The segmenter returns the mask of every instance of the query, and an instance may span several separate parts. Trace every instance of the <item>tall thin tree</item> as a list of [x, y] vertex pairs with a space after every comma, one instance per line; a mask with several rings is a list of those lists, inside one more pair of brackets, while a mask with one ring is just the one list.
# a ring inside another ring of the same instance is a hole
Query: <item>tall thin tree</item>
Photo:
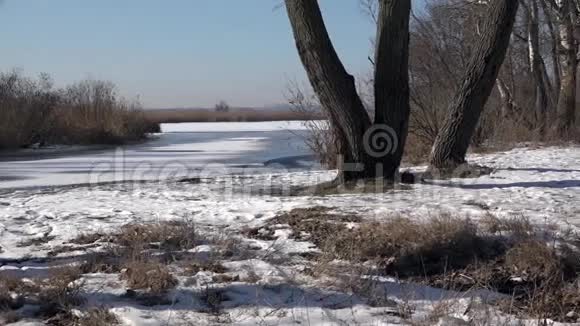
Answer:
[[579, 13], [580, 1], [576, 0], [545, 0], [550, 6], [556, 18], [557, 24], [558, 43], [557, 48], [558, 63], [560, 75], [559, 91], [557, 105], [557, 117], [554, 132], [559, 136], [564, 136], [575, 123], [577, 77], [578, 61], [577, 57], [579, 44], [577, 36], [578, 28], [577, 22]]

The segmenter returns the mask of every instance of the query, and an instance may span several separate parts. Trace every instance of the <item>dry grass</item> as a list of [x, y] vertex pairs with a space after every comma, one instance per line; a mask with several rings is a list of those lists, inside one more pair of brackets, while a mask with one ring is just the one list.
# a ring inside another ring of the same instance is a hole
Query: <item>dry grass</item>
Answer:
[[136, 249], [151, 249], [168, 250], [173, 251], [190, 249], [196, 246], [200, 241], [199, 237], [196, 233], [195, 224], [190, 221], [164, 221], [166, 222], [139, 224], [141, 223], [134, 223], [123, 226], [120, 231], [112, 236], [111, 242], [119, 246]]
[[[0, 276], [0, 324], [28, 316], [20, 315], [18, 309], [26, 305], [38, 307], [38, 313], [33, 316], [50, 325], [115, 325], [119, 322], [116, 317], [104, 308], [92, 308], [82, 309], [84, 299], [82, 274], [101, 273], [116, 274], [126, 287], [125, 297], [146, 306], [155, 306], [172, 304], [166, 294], [180, 283], [174, 275], [190, 276], [202, 271], [212, 271], [214, 283], [227, 283], [239, 281], [239, 276], [230, 276], [220, 260], [225, 258], [234, 259], [247, 257], [247, 247], [241, 245], [236, 238], [221, 233], [203, 240], [196, 231], [195, 225], [188, 221], [168, 221], [159, 223], [128, 224], [111, 233], [103, 232], [81, 234], [70, 241], [69, 250], [98, 247], [103, 250], [82, 256], [83, 262], [76, 267], [52, 268], [48, 277], [29, 280]], [[220, 309], [220, 295], [218, 291], [209, 290], [199, 295], [207, 304], [207, 311], [216, 312]], [[198, 256], [188, 250], [195, 248], [202, 241], [213, 248], [207, 255]]]
[[[574, 312], [580, 312], [580, 248], [578, 238], [573, 232], [561, 230], [551, 225], [537, 227], [524, 217], [503, 219], [488, 215], [478, 222], [448, 214], [442, 214], [421, 220], [397, 217], [380, 221], [366, 221], [354, 216], [332, 214], [330, 208], [317, 207], [308, 209], [298, 209], [279, 215], [261, 228], [251, 230], [248, 235], [274, 240], [273, 229], [288, 223], [296, 240], [314, 242], [322, 252], [315, 257], [313, 275], [317, 276], [330, 275], [332, 279], [338, 280], [338, 286], [368, 299], [370, 303], [384, 299], [373, 292], [372, 275], [391, 275], [410, 281], [457, 291], [490, 289], [512, 298], [496, 302], [504, 311], [521, 316], [570, 322], [577, 316]], [[343, 265], [336, 265], [337, 260], [347, 263]]]
[[83, 283], [79, 281], [82, 275], [78, 268], [70, 267], [61, 267], [59, 268], [51, 269], [48, 277], [39, 279], [25, 281], [17, 278], [13, 278], [5, 276], [0, 277], [0, 310], [2, 313], [0, 320], [4, 319], [17, 320], [21, 318], [17, 309], [25, 305], [32, 305], [40, 307], [36, 313], [37, 317], [42, 318], [47, 324], [56, 325], [70, 325], [70, 311], [73, 307], [77, 307], [84, 302], [82, 294]]
[[125, 258], [122, 251], [116, 250], [114, 248], [110, 248], [108, 251], [90, 254], [80, 266], [80, 270], [85, 274], [96, 273], [118, 273], [121, 271], [121, 267]]
[[83, 303], [82, 291], [83, 283], [78, 281], [81, 278], [82, 274], [78, 268], [70, 267], [65, 267], [51, 270], [49, 278], [37, 282], [38, 290], [37, 297], [38, 301], [41, 305], [41, 315], [51, 318], [57, 318], [61, 314], [68, 314], [71, 308], [79, 305]]
[[125, 264], [121, 272], [120, 278], [126, 281], [129, 289], [134, 290], [142, 290], [155, 295], [163, 294], [177, 285], [177, 281], [170, 271], [167, 266], [154, 261], [133, 261]]
[[49, 76], [43, 75], [37, 80], [25, 77], [16, 71], [0, 74], [0, 149], [16, 148], [52, 144], [115, 144], [143, 139], [150, 132], [157, 132], [160, 127], [146, 119], [138, 102], [129, 102], [119, 97], [115, 85], [108, 82], [93, 80], [85, 80], [59, 90], [53, 88], [52, 81]]
[[23, 303], [20, 294], [25, 287], [25, 284], [19, 279], [7, 276], [0, 276], [0, 311], [4, 312], [19, 308]]
[[[83, 233], [68, 242], [83, 246], [92, 245], [101, 243], [110, 245], [107, 252], [103, 254], [94, 255], [97, 260], [105, 256], [109, 256], [113, 257], [126, 256], [130, 258], [134, 258], [140, 255], [145, 251], [150, 250], [159, 250], [168, 252], [177, 251], [182, 251], [193, 248], [205, 239], [197, 234], [194, 222], [186, 220], [175, 221], [167, 221], [148, 223], [132, 223], [124, 225], [117, 232], [107, 233], [103, 232], [87, 233]], [[70, 250], [76, 249], [71, 246]]]
[[100, 308], [94, 308], [84, 312], [82, 316], [77, 318], [73, 321], [75, 326], [109, 326], [120, 325], [120, 322], [116, 315], [110, 312], [108, 309], [102, 307]]

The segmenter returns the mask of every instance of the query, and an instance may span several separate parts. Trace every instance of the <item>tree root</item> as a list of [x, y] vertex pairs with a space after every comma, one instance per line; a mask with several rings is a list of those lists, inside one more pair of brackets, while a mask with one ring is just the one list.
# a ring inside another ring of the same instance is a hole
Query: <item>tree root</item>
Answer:
[[464, 163], [454, 167], [442, 168], [437, 168], [430, 166], [421, 176], [421, 180], [439, 180], [457, 178], [477, 178], [482, 176], [491, 174], [494, 170], [493, 168], [479, 165], [473, 164]]

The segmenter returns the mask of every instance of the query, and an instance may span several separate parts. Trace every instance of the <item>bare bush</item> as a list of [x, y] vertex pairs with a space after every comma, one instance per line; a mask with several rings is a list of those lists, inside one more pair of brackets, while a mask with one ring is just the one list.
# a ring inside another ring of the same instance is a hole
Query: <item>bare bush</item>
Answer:
[[329, 123], [330, 119], [329, 113], [323, 110], [315, 94], [310, 94], [296, 82], [290, 82], [287, 88], [287, 92], [286, 96], [291, 106], [292, 111], [304, 116], [316, 117], [316, 119], [305, 120], [303, 123], [308, 132], [304, 140], [305, 144], [312, 152], [316, 154], [320, 163], [327, 168], [334, 169], [338, 167], [338, 140], [336, 134], [332, 129], [332, 124]]
[[48, 75], [43, 74], [36, 80], [25, 77], [17, 70], [7, 73], [0, 73], [0, 149], [36, 146], [42, 146], [48, 144], [102, 144], [119, 143], [142, 139], [147, 133], [158, 131], [158, 127], [146, 118], [139, 103], [127, 101], [118, 96], [115, 85], [109, 82], [93, 80], [84, 80], [60, 90], [54, 89], [52, 81]]
[[51, 138], [50, 132], [52, 128], [52, 124], [55, 117], [54, 112], [59, 102], [59, 98], [52, 88], [52, 82], [47, 75], [41, 75], [38, 80], [23, 77], [19, 71], [12, 71], [7, 73], [0, 73], [0, 149], [32, 145]]
[[73, 143], [121, 143], [125, 141], [138, 140], [144, 137], [151, 127], [144, 115], [140, 104], [135, 101], [131, 102], [120, 98], [115, 85], [109, 82], [96, 80], [84, 80], [68, 87], [61, 93], [62, 99], [59, 109], [59, 126], [55, 129], [66, 131], [61, 137]]

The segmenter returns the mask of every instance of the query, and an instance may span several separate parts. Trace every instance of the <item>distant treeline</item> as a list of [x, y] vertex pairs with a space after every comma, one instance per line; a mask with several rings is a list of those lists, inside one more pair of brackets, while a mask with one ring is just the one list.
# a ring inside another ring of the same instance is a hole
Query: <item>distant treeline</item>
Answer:
[[270, 121], [305, 120], [316, 120], [322, 118], [321, 113], [310, 113], [296, 112], [288, 110], [287, 111], [248, 109], [232, 109], [227, 112], [218, 112], [214, 110], [206, 109], [155, 109], [144, 111], [146, 118], [151, 121], [158, 123], [173, 123], [196, 122], [234, 122], [245, 121], [249, 122]]

